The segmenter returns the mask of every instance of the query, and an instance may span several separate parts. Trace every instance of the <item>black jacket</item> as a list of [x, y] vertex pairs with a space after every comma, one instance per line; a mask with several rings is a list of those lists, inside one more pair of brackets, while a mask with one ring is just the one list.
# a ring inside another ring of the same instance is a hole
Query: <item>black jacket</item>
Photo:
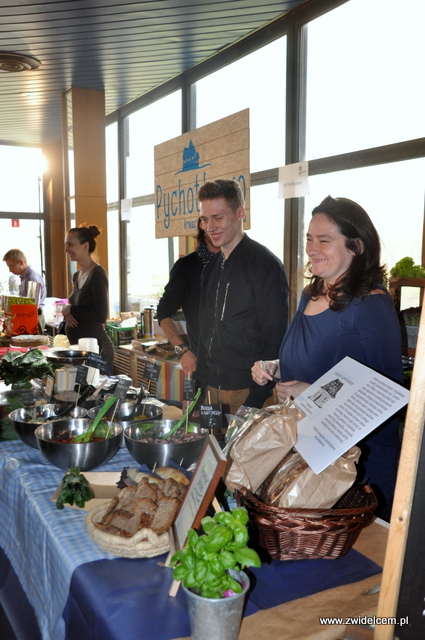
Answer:
[[205, 384], [228, 390], [254, 387], [250, 369], [256, 360], [278, 359], [280, 345], [288, 325], [288, 285], [286, 273], [282, 262], [264, 246], [250, 239], [246, 234], [224, 262], [220, 251], [203, 270], [202, 279], [200, 318], [200, 338], [198, 350], [198, 373]]

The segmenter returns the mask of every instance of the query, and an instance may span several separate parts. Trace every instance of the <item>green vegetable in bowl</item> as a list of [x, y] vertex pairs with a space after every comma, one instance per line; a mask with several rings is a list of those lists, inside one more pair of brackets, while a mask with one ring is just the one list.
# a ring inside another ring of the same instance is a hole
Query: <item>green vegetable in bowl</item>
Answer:
[[69, 468], [62, 480], [59, 489], [59, 494], [56, 503], [56, 507], [61, 510], [64, 506], [65, 503], [72, 505], [75, 503], [78, 507], [83, 508], [86, 502], [94, 498], [94, 494], [85, 476], [80, 472], [80, 468], [77, 466]]

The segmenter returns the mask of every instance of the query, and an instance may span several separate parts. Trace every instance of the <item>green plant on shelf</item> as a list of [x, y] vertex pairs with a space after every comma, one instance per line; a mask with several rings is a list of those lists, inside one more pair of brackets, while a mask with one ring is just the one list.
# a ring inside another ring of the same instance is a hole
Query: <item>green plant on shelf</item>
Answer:
[[413, 258], [409, 257], [404, 257], [396, 263], [394, 267], [390, 271], [390, 275], [393, 277], [404, 277], [425, 278], [425, 268], [421, 265], [415, 265]]

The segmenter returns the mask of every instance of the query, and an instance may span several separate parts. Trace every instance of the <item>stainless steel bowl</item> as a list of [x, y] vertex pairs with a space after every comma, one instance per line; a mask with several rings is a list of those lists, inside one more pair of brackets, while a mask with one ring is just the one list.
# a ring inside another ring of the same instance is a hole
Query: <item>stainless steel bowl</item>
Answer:
[[[38, 443], [35, 434], [36, 428], [50, 418], [54, 418], [58, 413], [64, 409], [64, 404], [44, 404], [22, 408], [12, 411], [9, 415], [12, 425], [21, 441], [34, 448], [38, 448]], [[75, 407], [69, 414], [70, 417], [77, 418], [81, 418], [86, 415], [87, 410], [81, 407]]]
[[[189, 468], [192, 464], [198, 460], [201, 454], [208, 436], [208, 430], [200, 428], [198, 424], [190, 423], [191, 427], [196, 432], [202, 434], [202, 437], [196, 440], [180, 443], [172, 443], [158, 444], [142, 442], [139, 440], [147, 435], [168, 433], [178, 421], [176, 420], [150, 420], [152, 421], [140, 422], [134, 421], [129, 423], [124, 430], [124, 437], [126, 445], [132, 457], [140, 464], [146, 464], [151, 470], [155, 466], [166, 466], [172, 460], [185, 468]], [[147, 429], [148, 425], [152, 425], [152, 429]]]
[[[138, 411], [135, 422], [157, 420], [162, 419], [164, 409], [156, 404], [147, 402], [143, 402]], [[128, 424], [128, 419], [134, 407], [135, 401], [121, 402], [114, 414], [115, 404], [113, 405], [106, 415], [107, 418], [111, 418], [114, 415], [114, 419], [121, 424], [125, 428]], [[87, 416], [93, 419], [101, 409], [100, 405], [89, 410]]]
[[[106, 439], [85, 443], [66, 443], [54, 441], [66, 437], [73, 437], [86, 431], [92, 425], [92, 420], [85, 418], [66, 419], [55, 422], [49, 422], [36, 428], [35, 433], [39, 448], [44, 457], [56, 467], [65, 470], [73, 466], [77, 466], [83, 471], [88, 471], [96, 468], [106, 463], [117, 453], [122, 441], [122, 426], [116, 423], [109, 423], [113, 435]], [[96, 429], [96, 434], [105, 436], [103, 422]]]
[[57, 364], [71, 364], [76, 365], [84, 363], [87, 357], [89, 352], [80, 350], [66, 349], [54, 348], [47, 351], [46, 354], [46, 359], [51, 362]]

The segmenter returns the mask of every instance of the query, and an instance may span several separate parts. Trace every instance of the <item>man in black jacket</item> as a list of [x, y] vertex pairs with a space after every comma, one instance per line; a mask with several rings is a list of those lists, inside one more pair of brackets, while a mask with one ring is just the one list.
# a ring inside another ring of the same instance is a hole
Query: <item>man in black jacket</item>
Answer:
[[[198, 343], [199, 325], [199, 312], [202, 271], [204, 267], [219, 249], [213, 246], [210, 239], [198, 222], [198, 232], [195, 238], [197, 245], [194, 251], [178, 259], [171, 269], [169, 281], [165, 287], [163, 295], [158, 303], [157, 312], [157, 319], [162, 330], [173, 347], [181, 363], [182, 368], [185, 374], [195, 373], [197, 360], [196, 356]], [[188, 344], [184, 343], [172, 318], [181, 307], [183, 311], [187, 330]]]
[[206, 266], [202, 275], [200, 315], [200, 336], [198, 350], [198, 373], [207, 389], [207, 402], [222, 404], [225, 410], [234, 413], [240, 405], [249, 402], [250, 406], [261, 406], [271, 391], [265, 397], [259, 387], [252, 382], [251, 369], [254, 362], [260, 359], [277, 359], [281, 342], [288, 326], [288, 284], [285, 270], [281, 261], [265, 247], [249, 238], [242, 229], [245, 216], [244, 197], [236, 180], [220, 180], [203, 184], [198, 193], [201, 212], [200, 217], [202, 226], [220, 252]]

